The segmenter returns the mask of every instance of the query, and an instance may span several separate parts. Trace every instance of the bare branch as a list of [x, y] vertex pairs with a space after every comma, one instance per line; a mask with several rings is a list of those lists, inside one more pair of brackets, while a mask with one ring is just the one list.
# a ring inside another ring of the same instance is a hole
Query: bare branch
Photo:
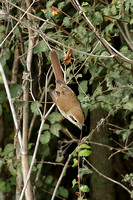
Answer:
[[87, 23], [88, 24], [90, 29], [96, 36], [101, 42], [104, 45], [107, 50], [111, 55], [116, 54], [117, 58], [118, 58], [123, 61], [128, 63], [133, 64], [133, 61], [129, 59], [123, 55], [118, 51], [110, 44], [106, 41], [104, 37], [98, 32], [91, 22], [87, 17], [85, 13], [83, 12], [79, 3], [78, 0], [70, 0], [72, 4], [74, 7], [82, 17]]
[[87, 163], [89, 165], [101, 176], [110, 181], [120, 186], [126, 190], [130, 195], [131, 193], [131, 191], [129, 189], [119, 182], [114, 180], [115, 179], [112, 179], [109, 177], [103, 174], [96, 169], [86, 158], [83, 158]]
[[10, 91], [8, 86], [6, 77], [1, 63], [0, 64], [0, 72], [2, 76], [3, 81], [7, 95], [11, 110], [13, 118], [14, 123], [18, 136], [20, 146], [22, 149], [22, 144], [21, 133], [19, 129], [18, 131], [19, 127], [18, 126], [16, 114], [14, 106], [12, 102]]
[[18, 69], [19, 59], [19, 55], [18, 44], [15, 48], [14, 57], [14, 59], [12, 71], [11, 83], [14, 84], [17, 82]]
[[71, 159], [73, 154], [75, 150], [70, 154], [69, 154], [68, 158], [64, 166], [59, 178], [53, 193], [51, 200], [54, 200], [56, 195], [56, 193], [60, 184], [63, 177], [65, 173], [67, 167], [70, 161], [70, 159]]
[[0, 45], [0, 48], [2, 46], [7, 39], [16, 28], [23, 18], [27, 13], [32, 6], [35, 2], [35, 0], [33, 0], [32, 4], [30, 5], [21, 17], [16, 24], [8, 34], [4, 39]]
[[29, 170], [27, 176], [23, 189], [21, 193], [20, 199], [18, 200], [22, 200], [23, 198], [24, 193], [27, 186], [28, 182], [29, 181], [32, 170], [35, 160], [39, 144], [40, 137], [42, 132], [43, 126], [44, 123], [46, 118], [52, 110], [55, 104], [53, 104], [46, 114], [45, 117], [44, 115], [41, 121], [41, 123], [38, 133], [38, 135], [35, 148], [34, 151], [32, 159]]

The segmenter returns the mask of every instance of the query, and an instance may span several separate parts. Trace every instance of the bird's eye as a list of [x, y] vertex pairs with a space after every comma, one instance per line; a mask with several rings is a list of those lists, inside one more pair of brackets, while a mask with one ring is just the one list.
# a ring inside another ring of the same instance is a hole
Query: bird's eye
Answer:
[[77, 123], [77, 121], [73, 116], [69, 116], [73, 121]]

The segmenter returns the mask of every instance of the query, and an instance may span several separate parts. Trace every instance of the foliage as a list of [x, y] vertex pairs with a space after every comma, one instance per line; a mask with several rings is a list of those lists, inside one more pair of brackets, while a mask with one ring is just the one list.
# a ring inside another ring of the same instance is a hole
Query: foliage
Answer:
[[[133, 0], [124, 1], [120, 0], [104, 1], [80, 1], [81, 7], [80, 12], [76, 11], [70, 2], [66, 1], [56, 1], [52, 0], [42, 3], [36, 2], [32, 7], [32, 13], [31, 20], [26, 16], [19, 22], [15, 30], [12, 29], [23, 14], [22, 10], [27, 8], [26, 1], [23, 2], [15, 0], [9, 3], [5, 2], [0, 3], [0, 34], [1, 54], [0, 61], [4, 69], [9, 85], [12, 101], [15, 106], [19, 127], [23, 131], [23, 109], [28, 105], [28, 127], [32, 126], [32, 133], [28, 135], [30, 143], [29, 148], [29, 161], [31, 161], [32, 156], [35, 146], [39, 128], [43, 117], [44, 107], [44, 101], [51, 101], [50, 97], [41, 99], [46, 81], [51, 84], [53, 80], [49, 78], [51, 60], [49, 56], [50, 48], [55, 48], [59, 55], [62, 64], [69, 46], [73, 48], [71, 58], [71, 62], [66, 66], [62, 65], [66, 72], [66, 79], [75, 92], [76, 92], [86, 119], [85, 123], [89, 132], [82, 132], [86, 136], [81, 144], [76, 147], [74, 142], [67, 141], [73, 138], [64, 131], [64, 124], [73, 135], [79, 138], [78, 130], [71, 124], [69, 124], [57, 110], [52, 111], [47, 117], [43, 126], [39, 145], [33, 172], [31, 175], [31, 180], [35, 181], [39, 173], [39, 178], [35, 183], [37, 199], [42, 199], [44, 194], [49, 200], [54, 189], [59, 177], [60, 168], [66, 161], [69, 154], [75, 149], [73, 156], [73, 162], [70, 167], [72, 171], [72, 175], [76, 173], [80, 174], [81, 185], [75, 177], [68, 174], [58, 189], [57, 194], [63, 198], [70, 199], [76, 199], [75, 190], [81, 194], [88, 193], [91, 189], [88, 182], [82, 183], [82, 177], [86, 176], [91, 176], [92, 172], [90, 168], [83, 162], [84, 158], [88, 158], [93, 153], [88, 144], [88, 134], [98, 129], [90, 130], [89, 117], [93, 111], [100, 109], [106, 112], [106, 118], [100, 119], [106, 123], [97, 122], [98, 127], [109, 125], [111, 139], [116, 141], [114, 147], [109, 149], [112, 155], [112, 149], [123, 153], [122, 158], [125, 162], [129, 162], [129, 167], [133, 156], [132, 142], [133, 124], [133, 70], [129, 59], [132, 60], [133, 56]], [[0, 122], [1, 128], [0, 139], [0, 171], [2, 175], [0, 181], [0, 191], [14, 198], [15, 193], [17, 170], [21, 168], [17, 156], [14, 151], [14, 139], [16, 145], [16, 138], [12, 116], [4, 86], [1, 74], [0, 76]], [[32, 47], [33, 51], [32, 56], [32, 65], [29, 77], [25, 77], [27, 62], [27, 55], [29, 51], [29, 26], [33, 33], [32, 38], [34, 42]], [[130, 186], [132, 179], [132, 175], [125, 167], [123, 182]], [[28, 79], [29, 83], [28, 100], [26, 103], [23, 98], [25, 84]], [[108, 43], [108, 48], [99, 40], [103, 37]], [[51, 104], [46, 104], [46, 113], [49, 109]], [[48, 160], [47, 164], [43, 166], [43, 160]], [[33, 116], [37, 117], [32, 125]], [[85, 196], [77, 199], [83, 199], [88, 198]], [[90, 19], [91, 27], [87, 24]], [[12, 4], [16, 4], [20, 9], [19, 9]], [[18, 48], [18, 56], [15, 50]], [[57, 162], [51, 166], [49, 162], [53, 163]], [[115, 55], [109, 58], [110, 54]], [[9, 10], [9, 15], [5, 12]], [[70, 185], [72, 182], [72, 191]], [[54, 171], [58, 171], [56, 175]], [[95, 29], [92, 29], [93, 25]], [[16, 81], [14, 82], [14, 76]]]

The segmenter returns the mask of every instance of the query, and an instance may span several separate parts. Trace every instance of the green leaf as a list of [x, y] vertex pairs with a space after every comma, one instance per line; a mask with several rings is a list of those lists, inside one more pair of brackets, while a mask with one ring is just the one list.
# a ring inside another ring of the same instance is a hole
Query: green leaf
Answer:
[[72, 166], [73, 168], [77, 166], [78, 166], [78, 161], [75, 157], [73, 160], [73, 165]]
[[40, 138], [40, 142], [43, 144], [47, 144], [50, 140], [50, 132], [49, 131], [45, 131], [44, 134], [42, 134]]
[[108, 36], [108, 35], [113, 33], [114, 29], [113, 29], [115, 24], [113, 22], [111, 23], [105, 27], [105, 32], [107, 36]]
[[51, 175], [50, 175], [46, 177], [45, 182], [47, 185], [48, 185], [52, 184], [53, 180], [53, 176]]
[[115, 5], [112, 5], [111, 9], [110, 10], [113, 15], [116, 15], [117, 14], [117, 10]]
[[11, 159], [10, 159], [11, 161], [10, 164], [8, 159], [8, 168], [11, 174], [11, 175], [16, 176], [17, 172], [17, 171], [13, 165], [13, 163]]
[[110, 8], [108, 7], [104, 7], [103, 11], [105, 15], [109, 16], [111, 13], [110, 12]]
[[125, 175], [123, 180], [121, 181], [127, 182], [132, 181], [133, 177], [133, 173], [129, 173], [131, 174], [127, 174]]
[[86, 93], [88, 90], [88, 81], [84, 80], [80, 83], [80, 84], [78, 88], [79, 94], [82, 93]]
[[44, 184], [42, 180], [41, 181], [40, 179], [36, 181], [35, 184], [36, 187], [39, 188], [43, 187], [43, 183]]
[[63, 19], [63, 23], [65, 27], [71, 27], [73, 23], [70, 19], [69, 17], [66, 17]]
[[[4, 48], [4, 50], [2, 54], [2, 55], [5, 60], [9, 60], [9, 59], [11, 55], [11, 50], [10, 52], [9, 48]], [[6, 71], [5, 70], [5, 66], [4, 69], [5, 73]]]
[[4, 193], [7, 193], [11, 191], [11, 188], [10, 184], [3, 181], [0, 181], [0, 191]]
[[43, 126], [43, 129], [41, 130], [48, 130], [49, 129], [49, 125], [45, 123]]
[[6, 145], [3, 152], [2, 151], [2, 155], [4, 155], [4, 156], [9, 154], [10, 153], [14, 151], [14, 145], [9, 143], [9, 144]]
[[83, 150], [81, 150], [78, 155], [80, 156], [78, 157], [83, 157], [81, 156], [88, 157], [92, 152], [92, 151], [85, 149]]
[[128, 130], [126, 131], [122, 134], [122, 136], [123, 142], [127, 140], [125, 139], [128, 139], [129, 135], [130, 137], [131, 131], [132, 130]]
[[94, 172], [92, 170], [86, 167], [85, 168], [81, 168], [79, 169], [79, 173], [83, 175], [86, 174], [92, 174]]
[[0, 33], [5, 32], [6, 27], [2, 26], [0, 26]]
[[81, 149], [85, 148], [86, 149], [90, 149], [91, 147], [89, 145], [85, 144], [82, 144], [78, 147]]
[[76, 79], [81, 78], [84, 76], [81, 74], [77, 74], [76, 77]]
[[59, 124], [53, 124], [52, 126], [51, 124], [50, 130], [52, 133], [54, 135], [58, 137], [59, 137], [59, 132], [62, 128], [63, 127]]
[[20, 96], [22, 92], [22, 86], [20, 84], [16, 84], [14, 85], [13, 85], [10, 87], [11, 97], [14, 99]]
[[42, 164], [37, 164], [37, 169], [41, 169], [42, 168]]
[[72, 184], [72, 189], [77, 183], [78, 185], [78, 181], [75, 180], [77, 179], [73, 179]]
[[69, 194], [68, 190], [62, 186], [60, 186], [58, 190], [60, 196], [67, 199]]
[[44, 25], [41, 29], [42, 31], [46, 31], [46, 30], [54, 28], [55, 27], [51, 24], [44, 24]]
[[50, 153], [50, 149], [48, 145], [46, 143], [43, 147], [43, 150], [42, 148], [41, 154], [43, 157], [47, 157]]
[[103, 22], [103, 18], [100, 12], [95, 12], [93, 16], [93, 18], [92, 22], [94, 25], [95, 26], [101, 24]]
[[57, 162], [59, 163], [63, 161], [64, 157], [64, 156], [63, 152], [59, 151], [57, 151], [56, 162]]
[[133, 24], [133, 19], [131, 19], [129, 23], [132, 24]]
[[73, 152], [73, 157], [77, 157], [77, 151], [75, 150], [74, 154]]
[[6, 92], [4, 91], [0, 91], [0, 103], [3, 103], [6, 99]]
[[36, 101], [32, 102], [30, 107], [33, 114], [34, 112], [35, 115], [39, 115], [40, 113], [39, 112], [39, 108], [43, 106], [42, 105], [40, 102]]
[[85, 192], [89, 192], [90, 190], [88, 186], [87, 185], [83, 185], [80, 187], [80, 191]]
[[49, 7], [47, 7], [45, 14], [46, 19], [51, 19], [52, 13], [52, 9]]
[[63, 116], [58, 112], [54, 112], [48, 116], [47, 119], [48, 120], [52, 123], [50, 124], [54, 124], [54, 123], [62, 120], [63, 118]]
[[24, 107], [27, 105], [27, 102], [15, 101], [15, 105], [21, 112], [23, 108]]
[[133, 189], [131, 192], [131, 198], [133, 198]]
[[4, 193], [6, 192], [6, 182], [2, 181], [0, 181], [0, 191]]
[[9, 179], [9, 180], [11, 184], [11, 186], [16, 186], [16, 177], [15, 176], [11, 176]]
[[59, 3], [58, 4], [58, 8], [62, 10], [63, 7], [64, 9], [64, 6], [68, 3], [64, 1]]
[[43, 40], [34, 48], [33, 53], [35, 54], [39, 54], [43, 52], [48, 51], [48, 47], [47, 47], [45, 42]]
[[132, 130], [133, 128], [133, 122], [132, 120], [129, 126], [130, 130]]
[[88, 2], [84, 2], [81, 4], [83, 8], [83, 6], [88, 6]]
[[131, 111], [133, 110], [133, 102], [128, 102], [122, 106], [124, 107], [122, 108], [127, 109]]

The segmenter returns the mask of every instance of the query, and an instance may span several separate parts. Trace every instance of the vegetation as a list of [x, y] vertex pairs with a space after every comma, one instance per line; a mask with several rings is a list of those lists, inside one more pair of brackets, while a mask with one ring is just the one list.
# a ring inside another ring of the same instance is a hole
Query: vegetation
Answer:
[[[20, 200], [25, 198], [27, 200], [35, 199], [40, 200], [58, 199], [99, 200], [103, 199], [114, 200], [125, 200], [133, 198], [133, 166], [132, 162], [133, 154], [133, 63], [133, 0], [102, 0], [80, 1], [76, 0], [64, 1], [51, 0], [47, 1], [27, 0], [28, 1], [10, 0], [1, 0], [0, 3], [0, 174], [0, 200], [13, 199]], [[66, 81], [78, 96], [85, 116], [85, 127], [81, 131], [62, 116], [54, 105], [48, 93], [50, 87], [55, 86], [49, 53], [53, 48], [58, 52], [64, 71]]]

